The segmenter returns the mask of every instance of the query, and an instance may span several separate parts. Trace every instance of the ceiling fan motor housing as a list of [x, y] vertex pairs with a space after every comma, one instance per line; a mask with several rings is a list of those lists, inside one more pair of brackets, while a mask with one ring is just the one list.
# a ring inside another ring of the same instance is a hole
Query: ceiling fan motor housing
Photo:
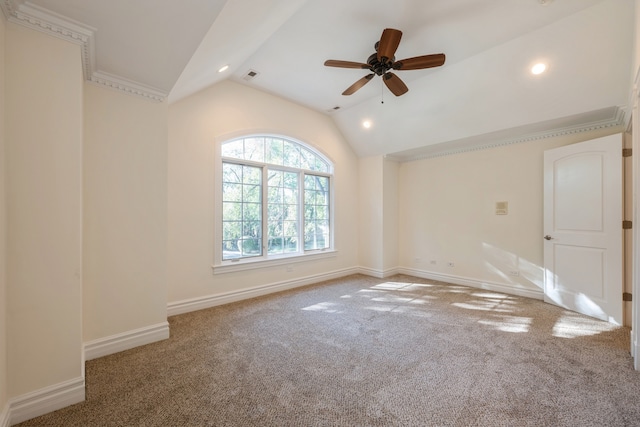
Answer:
[[395, 57], [388, 61], [382, 62], [379, 61], [375, 52], [374, 54], [370, 55], [366, 62], [370, 65], [370, 70], [379, 76], [381, 76], [391, 69], [393, 68], [393, 62], [395, 59]]

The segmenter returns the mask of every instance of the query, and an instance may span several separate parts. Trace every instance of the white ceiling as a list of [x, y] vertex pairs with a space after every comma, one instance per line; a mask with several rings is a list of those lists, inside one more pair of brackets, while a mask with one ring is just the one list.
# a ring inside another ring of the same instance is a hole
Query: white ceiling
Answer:
[[[400, 160], [525, 139], [534, 139], [546, 133], [606, 126], [623, 126], [631, 84], [634, 0], [547, 0], [545, 6], [538, 0], [185, 0], [2, 0], [1, 7], [10, 20], [51, 32], [51, 25], [33, 24], [34, 17], [86, 33], [84, 67], [88, 79], [149, 97], [174, 102], [226, 78], [272, 93], [331, 116], [359, 156], [392, 155]], [[397, 72], [410, 89], [401, 98], [392, 95], [377, 77], [349, 98], [340, 93], [366, 74], [366, 70], [323, 67], [325, 59], [366, 62], [385, 27], [404, 31], [396, 59], [440, 52], [447, 54], [446, 65], [434, 69]], [[528, 70], [539, 59], [549, 63], [547, 73], [533, 77]], [[367, 131], [360, 126], [363, 119], [370, 119], [374, 125]], [[250, 69], [259, 72], [250, 82], [243, 78]], [[224, 64], [231, 66], [224, 74], [216, 71]]]

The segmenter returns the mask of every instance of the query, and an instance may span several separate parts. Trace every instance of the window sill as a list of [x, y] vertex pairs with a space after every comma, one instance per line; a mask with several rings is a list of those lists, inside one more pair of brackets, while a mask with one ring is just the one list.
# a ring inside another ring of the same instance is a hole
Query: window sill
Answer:
[[329, 249], [321, 251], [305, 254], [299, 254], [267, 259], [241, 259], [238, 261], [233, 263], [229, 262], [224, 264], [212, 265], [213, 273], [216, 274], [222, 274], [255, 269], [284, 265], [288, 265], [294, 263], [330, 258], [337, 256], [337, 250]]

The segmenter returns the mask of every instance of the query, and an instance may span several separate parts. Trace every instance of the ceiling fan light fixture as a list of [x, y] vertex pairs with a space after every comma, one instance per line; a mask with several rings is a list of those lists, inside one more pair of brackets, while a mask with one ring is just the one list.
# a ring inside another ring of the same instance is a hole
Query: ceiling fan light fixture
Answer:
[[545, 63], [539, 62], [541, 63], [537, 63], [531, 67], [531, 73], [535, 75], [539, 75], [545, 72], [547, 68], [547, 66]]

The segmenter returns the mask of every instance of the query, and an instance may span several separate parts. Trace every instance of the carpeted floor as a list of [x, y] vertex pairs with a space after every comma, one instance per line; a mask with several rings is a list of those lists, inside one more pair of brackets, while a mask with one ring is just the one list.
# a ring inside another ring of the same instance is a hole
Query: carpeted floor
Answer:
[[640, 426], [640, 372], [633, 371], [629, 348], [629, 329], [611, 325], [534, 300], [400, 275], [386, 280], [358, 275], [278, 294], [177, 316], [170, 317], [171, 339], [86, 362], [87, 401], [29, 421], [19, 426], [455, 426]]

